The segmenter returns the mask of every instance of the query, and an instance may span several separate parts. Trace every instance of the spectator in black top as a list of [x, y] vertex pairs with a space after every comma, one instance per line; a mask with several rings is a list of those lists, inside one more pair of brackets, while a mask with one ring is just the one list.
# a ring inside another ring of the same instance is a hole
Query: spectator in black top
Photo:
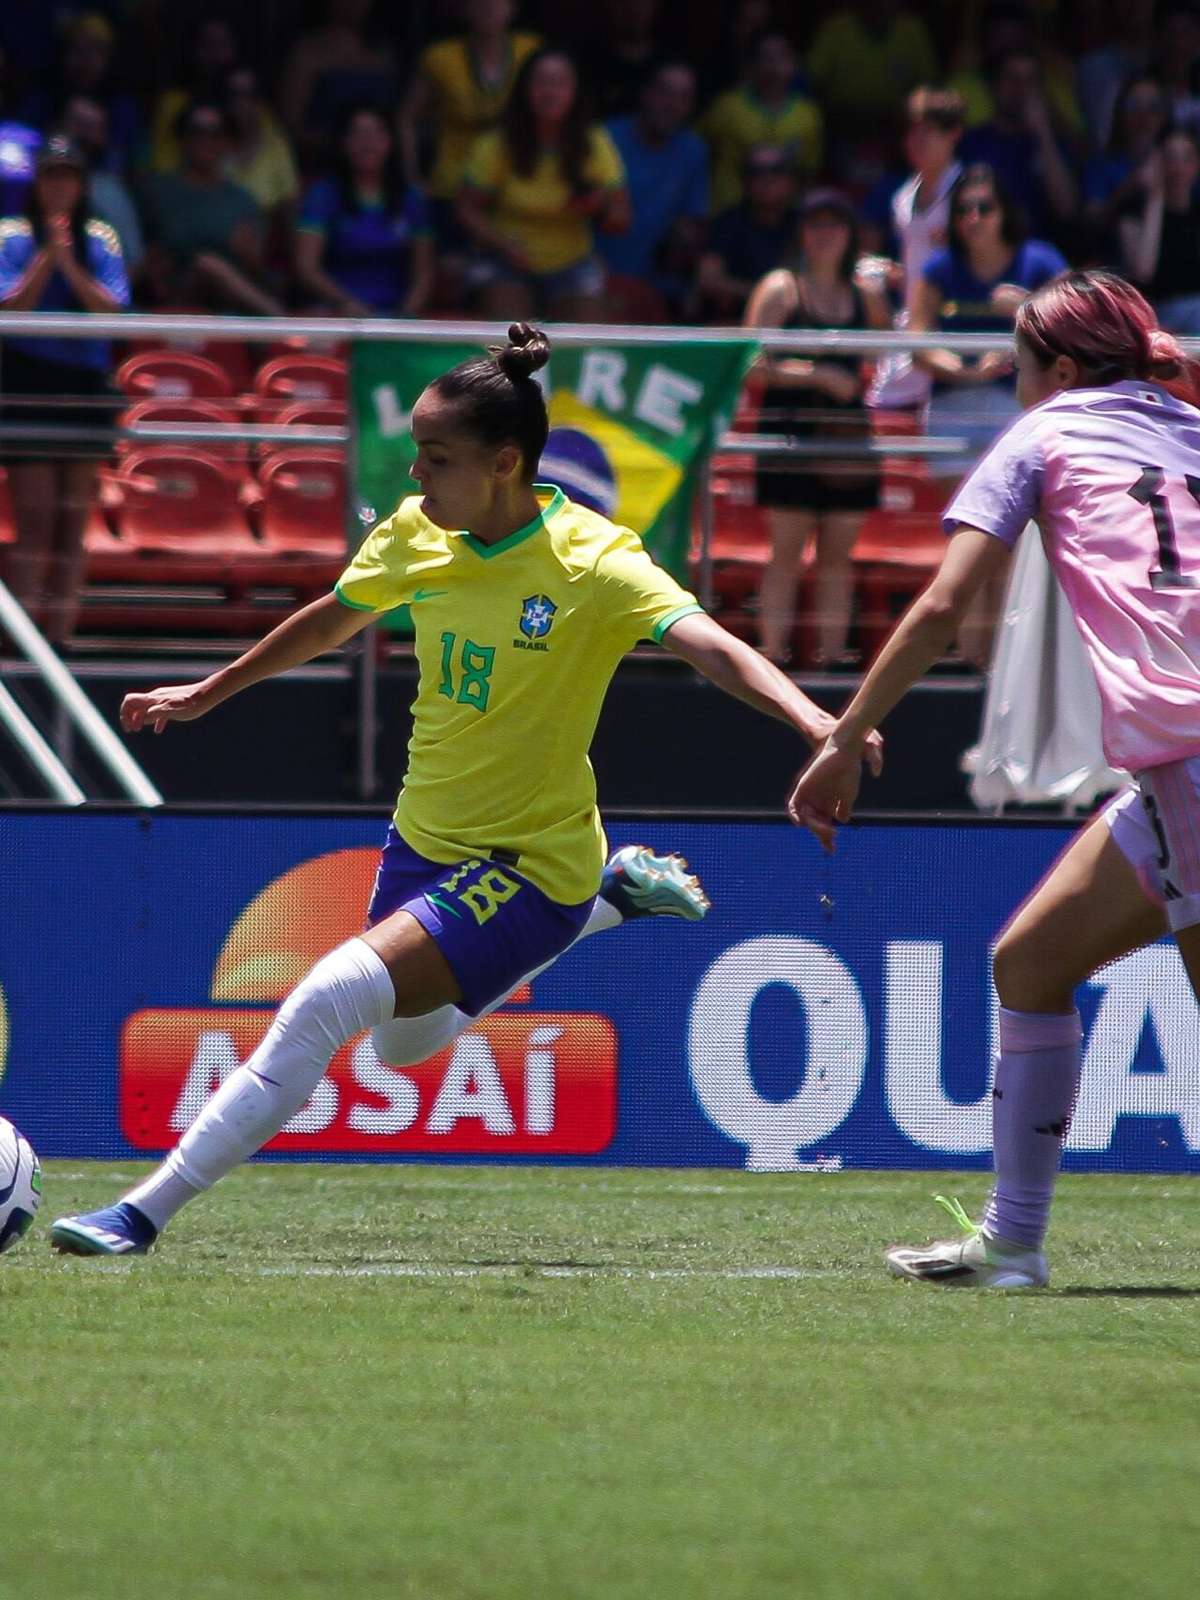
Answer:
[[1169, 118], [1168, 100], [1160, 84], [1151, 76], [1141, 73], [1129, 80], [1121, 91], [1113, 113], [1111, 134], [1106, 149], [1086, 161], [1083, 174], [1084, 217], [1096, 247], [1109, 259], [1116, 253], [1118, 221], [1123, 214], [1139, 208], [1143, 192], [1142, 171], [1164, 134]]
[[1120, 219], [1123, 265], [1128, 276], [1142, 287], [1156, 305], [1161, 325], [1175, 334], [1200, 335], [1200, 206], [1195, 188], [1200, 177], [1200, 153], [1194, 133], [1179, 129], [1167, 137], [1160, 148], [1139, 169], [1144, 202], [1139, 211]]
[[704, 314], [712, 321], [737, 321], [756, 283], [785, 259], [794, 241], [798, 214], [795, 170], [791, 156], [784, 149], [766, 144], [752, 147], [743, 168], [744, 194], [742, 201], [718, 215], [710, 227], [708, 242], [699, 264], [698, 285]]

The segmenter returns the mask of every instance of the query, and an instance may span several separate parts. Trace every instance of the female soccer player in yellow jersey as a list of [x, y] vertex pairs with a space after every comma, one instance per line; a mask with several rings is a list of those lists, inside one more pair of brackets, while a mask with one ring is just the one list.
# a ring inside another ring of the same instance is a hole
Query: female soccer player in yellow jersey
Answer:
[[[120, 712], [127, 731], [196, 718], [236, 692], [347, 641], [374, 616], [406, 603], [412, 607], [420, 672], [407, 774], [385, 845], [365, 931], [322, 958], [284, 1003], [261, 1044], [213, 1095], [158, 1171], [112, 1208], [55, 1222], [51, 1243], [68, 1253], [117, 1254], [144, 1251], [181, 1206], [259, 1149], [309, 1100], [337, 1049], [368, 1027], [382, 1058], [397, 1064], [422, 1060], [556, 958], [582, 934], [664, 906], [701, 915], [706, 903], [694, 881], [643, 851], [619, 852], [606, 897], [598, 896], [606, 848], [587, 754], [606, 690], [621, 656], [644, 637], [660, 641], [719, 686], [818, 744], [834, 723], [782, 673], [714, 622], [673, 578], [654, 564], [636, 535], [533, 480], [549, 429], [541, 388], [532, 376], [550, 354], [546, 336], [524, 324], [511, 328], [509, 345], [456, 367], [428, 386], [413, 409], [414, 477], [420, 488], [368, 536], [331, 594], [299, 611], [233, 664], [198, 684], [129, 695]], [[878, 736], [867, 745], [866, 760], [879, 768]]]

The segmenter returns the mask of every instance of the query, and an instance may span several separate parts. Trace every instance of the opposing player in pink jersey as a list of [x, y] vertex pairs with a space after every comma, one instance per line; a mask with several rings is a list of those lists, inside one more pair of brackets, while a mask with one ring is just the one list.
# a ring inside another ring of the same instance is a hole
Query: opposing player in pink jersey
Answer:
[[1073, 990], [1102, 965], [1171, 931], [1200, 999], [1200, 408], [1200, 370], [1160, 328], [1143, 296], [1116, 275], [1098, 271], [1065, 273], [1026, 299], [1016, 316], [1018, 396], [1027, 412], [1008, 428], [955, 494], [943, 518], [951, 541], [936, 577], [900, 621], [825, 745], [802, 773], [790, 798], [790, 814], [832, 850], [837, 823], [846, 820], [857, 796], [863, 739], [948, 645], [974, 592], [1001, 569], [1029, 521], [1038, 523], [1046, 553], [1073, 611], [1099, 685], [1105, 753], [1110, 764], [1132, 773], [1135, 782], [1080, 832], [1005, 927], [995, 952], [994, 977], [1001, 1008], [993, 1109], [995, 1186], [980, 1225], [954, 1207], [965, 1236], [923, 1248], [895, 1247], [887, 1252], [889, 1268], [903, 1278], [965, 1287], [1036, 1287], [1049, 1281], [1043, 1244], [1060, 1156], [1081, 1076], [1082, 1030]]

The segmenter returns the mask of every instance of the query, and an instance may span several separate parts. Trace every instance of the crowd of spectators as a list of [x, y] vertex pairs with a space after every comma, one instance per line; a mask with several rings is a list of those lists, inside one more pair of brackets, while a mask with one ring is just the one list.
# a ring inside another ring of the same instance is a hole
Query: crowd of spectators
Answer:
[[[703, 19], [673, 0], [600, 0], [593, 13], [508, 0], [454, 0], [400, 9], [358, 0], [253, 8], [168, 6], [161, 0], [99, 0], [84, 6], [9, 7], [0, 22], [0, 215], [25, 214], [40, 144], [51, 133], [68, 133], [86, 163], [89, 211], [116, 231], [136, 304], [250, 311], [576, 316], [615, 321], [739, 321], [762, 278], [803, 255], [798, 229], [806, 191], [836, 187], [852, 209], [864, 246], [900, 264], [887, 281], [893, 312], [915, 311], [912, 234], [954, 249], [944, 212], [957, 167], [986, 171], [1011, 245], [1040, 239], [1073, 262], [1110, 262], [1147, 287], [1180, 332], [1200, 330], [1200, 310], [1191, 276], [1200, 261], [1188, 176], [1200, 114], [1200, 0], [936, 0], [920, 6], [887, 0], [788, 9], [765, 0], [732, 0]], [[944, 263], [927, 283], [961, 307], [963, 284], [946, 287]]]
[[[1200, 335], [1200, 0], [864, 0], [797, 7], [752, 0], [700, 8], [681, 0], [599, 0], [587, 9], [513, 0], [433, 0], [409, 7], [362, 0], [274, 0], [253, 9], [171, 0], [87, 0], [0, 10], [0, 307], [132, 305], [276, 314], [712, 323], [823, 329], [899, 326], [921, 332], [1007, 329], [1022, 296], [1069, 264], [1112, 264], [1144, 288], [1174, 332]], [[934, 349], [878, 362], [783, 360], [764, 363], [764, 424], [852, 435], [882, 410], [925, 419], [979, 447], [1015, 409], [1008, 361]], [[785, 660], [800, 548], [818, 549], [818, 660], [840, 660], [849, 616], [849, 549], [878, 485], [845, 461], [839, 469], [759, 473], [776, 547], [760, 606], [764, 649]], [[68, 215], [47, 211], [55, 188], [81, 190]]]

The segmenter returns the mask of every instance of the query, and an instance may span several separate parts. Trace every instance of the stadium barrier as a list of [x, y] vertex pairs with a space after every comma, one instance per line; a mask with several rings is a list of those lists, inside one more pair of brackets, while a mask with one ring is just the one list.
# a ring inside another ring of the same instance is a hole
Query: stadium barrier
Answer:
[[[504, 335], [502, 326], [473, 322], [419, 322], [397, 319], [262, 319], [222, 316], [5, 312], [0, 315], [0, 335], [97, 338], [182, 345], [195, 351], [253, 343], [288, 348], [301, 360], [305, 351], [401, 343], [446, 348], [445, 360], [457, 358], [450, 346], [473, 348]], [[712, 605], [717, 589], [714, 469], [732, 462], [744, 478], [757, 458], [769, 457], [775, 465], [801, 471], [815, 458], [851, 469], [864, 460], [919, 461], [961, 454], [962, 438], [903, 435], [887, 430], [872, 438], [803, 438], [741, 431], [726, 418], [712, 432], [712, 451], [701, 451], [698, 469], [685, 472], [684, 487], [695, 484], [698, 510], [694, 556], [695, 585], [704, 603]], [[210, 422], [140, 420], [128, 397], [118, 403], [132, 418], [115, 432], [123, 447], [198, 446], [225, 451], [261, 450], [284, 445], [346, 452], [348, 459], [343, 524], [347, 545], [353, 545], [374, 516], [355, 477], [361, 463], [353, 407], [346, 426], [300, 421], [274, 423], [246, 404], [233, 419]], [[577, 353], [580, 377], [575, 389], [594, 391], [597, 414], [604, 409], [604, 398], [618, 390], [625, 368], [618, 374], [612, 347], [665, 352], [663, 364], [648, 367], [651, 378], [658, 376], [659, 413], [675, 422], [683, 397], [704, 386], [670, 371], [665, 363], [671, 349], [693, 352], [714, 346], [746, 346], [747, 331], [739, 328], [636, 327], [562, 324], [550, 329], [557, 349]], [[1007, 340], [988, 334], [961, 335], [780, 330], [755, 336], [762, 348], [774, 354], [869, 354], [949, 347], [964, 354], [1005, 347]], [[378, 656], [371, 628], [347, 655], [356, 676], [360, 712], [356, 792], [365, 800], [378, 793], [376, 722]], [[102, 441], [106, 454], [114, 442], [112, 429], [22, 423], [14, 407], [14, 421], [0, 423], [0, 465], [6, 437], [35, 442], [49, 454]], [[270, 583], [273, 570], [285, 584], [304, 564], [273, 558], [273, 544], [256, 544], [247, 527], [227, 551], [240, 585]], [[724, 567], [737, 593], [755, 589], [763, 550], [746, 548], [738, 537]], [[90, 560], [101, 559], [125, 572], [131, 553], [98, 524], [99, 505], [89, 537]], [[687, 530], [675, 516], [673, 534], [652, 545], [659, 557], [680, 570], [686, 563]], [[401, 402], [386, 395], [377, 435], [398, 440], [408, 427]], [[889, 620], [886, 594], [872, 592], [870, 641], [876, 645]], [[50, 747], [32, 760], [45, 782], [62, 744], [56, 728]], [[222, 586], [209, 584], [193, 603], [220, 617]], [[402, 480], [406, 465], [386, 448], [376, 456], [387, 480], [389, 461]], [[926, 549], [901, 587], [919, 585], [929, 559]], [[313, 571], [324, 582], [335, 556], [325, 547]], [[885, 565], [901, 558], [885, 542], [870, 558]], [[21, 711], [5, 704], [3, 720], [12, 735]], [[303, 530], [305, 515], [302, 483], [292, 517]], [[176, 563], [187, 554], [186, 538], [171, 541]], [[225, 510], [240, 527], [245, 514], [233, 503]], [[256, 614], [259, 629], [275, 618], [262, 610]], [[378, 471], [370, 492], [383, 503]], [[246, 597], [240, 611], [251, 616], [254, 604]], [[28, 730], [21, 736], [28, 752]], [[57, 791], [67, 793], [59, 776]], [[138, 569], [149, 574], [153, 562]]]
[[[590, 938], [430, 1062], [403, 1070], [380, 1063], [365, 1036], [339, 1052], [326, 1079], [270, 1150], [310, 1159], [523, 1161], [804, 1170], [851, 1168], [985, 1168], [989, 1162], [991, 1056], [995, 1030], [988, 941], [1071, 832], [1065, 825], [867, 823], [844, 830], [836, 857], [822, 857], [810, 837], [780, 823], [644, 820], [612, 827], [612, 844], [643, 840], [684, 851], [709, 887], [715, 908], [702, 924], [644, 921]], [[25, 812], [0, 815], [0, 1104], [46, 1157], [134, 1158], [168, 1148], [214, 1086], [254, 1049], [280, 999], [320, 953], [358, 931], [378, 857], [383, 821], [359, 815]], [[1174, 947], [1162, 942], [1108, 966], [1080, 991], [1086, 1037], [1084, 1079], [1065, 1157], [1069, 1170], [1200, 1171], [1200, 1018]]]

